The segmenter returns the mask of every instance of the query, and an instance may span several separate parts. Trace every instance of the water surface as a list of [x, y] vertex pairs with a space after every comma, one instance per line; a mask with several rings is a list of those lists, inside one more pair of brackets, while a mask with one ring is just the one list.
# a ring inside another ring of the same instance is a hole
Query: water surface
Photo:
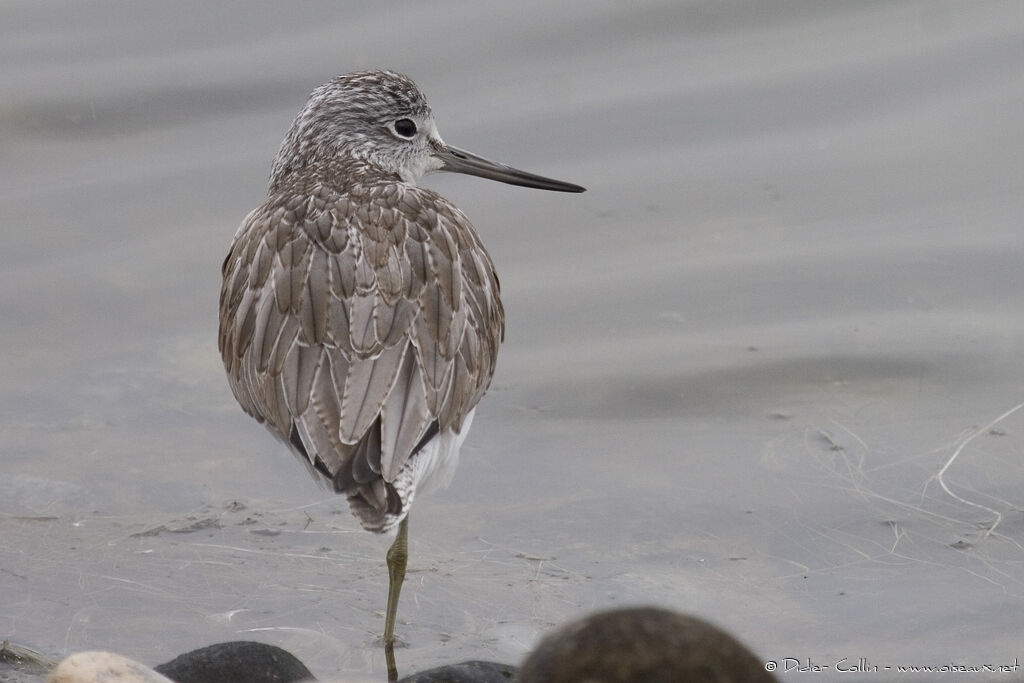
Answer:
[[457, 176], [426, 179], [472, 217], [500, 269], [509, 331], [492, 389], [480, 407], [453, 486], [417, 503], [411, 519], [411, 569], [400, 608], [401, 673], [471, 657], [514, 662], [551, 626], [594, 609], [649, 602], [709, 617], [768, 659], [831, 667], [868, 660], [862, 680], [900, 680], [896, 666], [1001, 665], [1024, 659], [1019, 640], [1024, 591], [1024, 410], [999, 418], [1024, 400], [1024, 237], [1024, 116], [1024, 10], [1019, 3], [617, 2], [497, 5], [434, 2], [382, 7], [333, 2], [160, 5], [61, 2], [8, 4], [0, 27], [0, 266], [0, 635], [57, 656], [100, 647], [152, 664], [215, 641], [258, 638], [290, 649], [319, 676], [383, 674], [384, 540], [361, 532], [343, 502], [323, 490], [233, 403], [215, 350], [219, 266], [237, 224], [260, 201], [276, 146], [310, 90], [338, 72], [385, 66], [409, 73], [428, 94], [445, 140], [508, 164], [585, 185], [584, 196], [541, 193]]

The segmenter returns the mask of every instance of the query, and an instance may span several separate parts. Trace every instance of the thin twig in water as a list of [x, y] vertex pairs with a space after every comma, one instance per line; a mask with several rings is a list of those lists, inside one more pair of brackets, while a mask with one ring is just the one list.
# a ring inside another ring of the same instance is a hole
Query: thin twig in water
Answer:
[[995, 520], [982, 536], [986, 538], [993, 533], [1002, 520], [1003, 515], [996, 510], [981, 504], [967, 500], [952, 492], [945, 482], [944, 475], [966, 446], [980, 434], [987, 433], [999, 423], [1019, 410], [1024, 407], [1024, 403], [1020, 403], [1002, 414], [981, 429], [974, 430], [970, 435], [964, 438], [947, 461], [935, 476], [943, 490], [951, 497], [961, 503], [984, 510], [994, 515]]

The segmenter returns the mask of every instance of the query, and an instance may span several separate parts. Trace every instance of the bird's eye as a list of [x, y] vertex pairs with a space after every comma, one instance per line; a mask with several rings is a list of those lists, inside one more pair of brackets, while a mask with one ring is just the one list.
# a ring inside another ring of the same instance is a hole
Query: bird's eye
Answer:
[[417, 130], [416, 124], [412, 120], [405, 118], [394, 121], [394, 130], [399, 135], [406, 138], [411, 138], [416, 134]]

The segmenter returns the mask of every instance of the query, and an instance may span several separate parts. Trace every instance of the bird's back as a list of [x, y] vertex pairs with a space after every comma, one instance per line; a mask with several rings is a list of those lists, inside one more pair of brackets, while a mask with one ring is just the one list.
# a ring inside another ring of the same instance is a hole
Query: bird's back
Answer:
[[405, 517], [420, 476], [431, 469], [423, 458], [444, 456], [442, 441], [457, 448], [471, 413], [490, 383], [504, 329], [504, 318], [494, 266], [471, 223], [457, 208], [434, 192], [396, 181], [340, 184], [323, 180], [332, 174], [310, 169], [275, 190], [240, 226], [222, 269], [219, 345], [233, 393], [246, 412], [265, 424], [348, 499], [365, 528], [384, 532]]

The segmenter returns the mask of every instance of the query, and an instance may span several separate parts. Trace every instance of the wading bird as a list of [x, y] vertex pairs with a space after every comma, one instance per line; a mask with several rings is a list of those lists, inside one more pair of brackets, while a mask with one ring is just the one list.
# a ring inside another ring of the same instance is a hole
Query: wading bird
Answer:
[[441, 139], [425, 98], [409, 78], [390, 71], [364, 71], [340, 76], [315, 89], [288, 132], [273, 163], [266, 200], [243, 220], [223, 265], [219, 313], [219, 346], [232, 392], [244, 410], [282, 440], [315, 473], [344, 495], [364, 528], [380, 534], [398, 529], [387, 555], [389, 582], [384, 639], [392, 678], [395, 616], [407, 560], [408, 513], [416, 493], [450, 479], [475, 409], [490, 384], [504, 330], [504, 317], [494, 265], [469, 219], [447, 199], [415, 183], [428, 172], [443, 171], [470, 174], [519, 186], [566, 192], [583, 192], [582, 187], [506, 167], [448, 145]]

